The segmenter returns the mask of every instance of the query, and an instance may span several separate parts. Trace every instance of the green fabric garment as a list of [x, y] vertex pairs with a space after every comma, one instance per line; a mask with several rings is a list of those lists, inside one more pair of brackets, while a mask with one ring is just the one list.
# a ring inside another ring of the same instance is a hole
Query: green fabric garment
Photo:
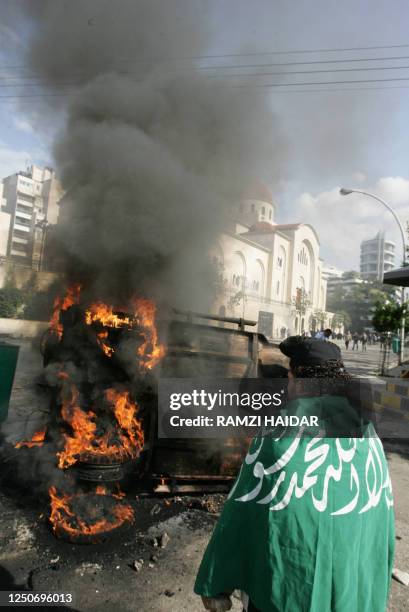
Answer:
[[[391, 577], [395, 542], [393, 502], [389, 473], [382, 445], [370, 423], [360, 436], [354, 438], [286, 436], [277, 431], [254, 439], [214, 531], [201, 564], [195, 584], [195, 593], [210, 597], [236, 588], [246, 592], [255, 606], [263, 612], [385, 612]], [[350, 407], [345, 399], [324, 396], [320, 398], [302, 398], [289, 403], [286, 410], [289, 414], [319, 414], [323, 420], [335, 414], [350, 414]]]

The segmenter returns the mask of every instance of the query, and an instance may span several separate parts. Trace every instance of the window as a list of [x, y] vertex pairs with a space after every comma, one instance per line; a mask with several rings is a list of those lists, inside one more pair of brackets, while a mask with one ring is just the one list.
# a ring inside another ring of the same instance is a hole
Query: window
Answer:
[[297, 259], [299, 263], [306, 266], [308, 265], [308, 258], [307, 253], [305, 247], [304, 247], [299, 251]]
[[18, 200], [29, 203], [32, 205], [34, 201], [34, 197], [33, 196], [25, 195], [27, 194], [18, 193]]
[[26, 254], [27, 245], [13, 241], [12, 244], [12, 249], [17, 251], [21, 251], [23, 256], [24, 255]]
[[234, 274], [233, 277], [233, 286], [238, 287], [240, 287], [241, 279], [242, 278], [238, 275]]
[[31, 215], [32, 213], [32, 208], [25, 206], [21, 204], [17, 204], [16, 211]]
[[272, 217], [272, 212], [270, 209], [269, 214], [269, 218], [271, 221]]
[[261, 212], [262, 216], [265, 216], [265, 206], [262, 206]]
[[31, 225], [31, 220], [27, 219], [21, 217], [16, 215], [15, 220], [15, 222], [20, 224], [23, 225]]
[[13, 231], [13, 236], [27, 239], [27, 232], [19, 230], [19, 229], [14, 228]]

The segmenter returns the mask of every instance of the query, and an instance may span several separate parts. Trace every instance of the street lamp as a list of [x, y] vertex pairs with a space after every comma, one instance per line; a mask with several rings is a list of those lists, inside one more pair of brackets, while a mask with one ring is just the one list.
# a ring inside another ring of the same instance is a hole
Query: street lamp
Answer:
[[[340, 194], [344, 196], [355, 193], [371, 197], [379, 202], [390, 211], [399, 227], [402, 241], [403, 255], [403, 260], [402, 265], [405, 266], [406, 260], [406, 245], [404, 229], [400, 220], [395, 211], [391, 206], [378, 196], [374, 194], [365, 191], [354, 189], [340, 188]], [[401, 287], [401, 295], [402, 315], [400, 333], [400, 341], [399, 364], [402, 364], [404, 357], [405, 326], [405, 312], [404, 308], [405, 302], [405, 288]]]

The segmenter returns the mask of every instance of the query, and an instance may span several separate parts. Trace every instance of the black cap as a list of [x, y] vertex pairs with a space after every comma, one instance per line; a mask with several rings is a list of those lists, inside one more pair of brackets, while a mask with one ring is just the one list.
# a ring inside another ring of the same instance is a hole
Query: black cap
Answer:
[[297, 366], [307, 366], [320, 365], [334, 360], [338, 361], [342, 360], [340, 348], [334, 343], [316, 338], [305, 338], [301, 336], [292, 336], [280, 343], [279, 348], [283, 354], [290, 358], [290, 364], [292, 367]]

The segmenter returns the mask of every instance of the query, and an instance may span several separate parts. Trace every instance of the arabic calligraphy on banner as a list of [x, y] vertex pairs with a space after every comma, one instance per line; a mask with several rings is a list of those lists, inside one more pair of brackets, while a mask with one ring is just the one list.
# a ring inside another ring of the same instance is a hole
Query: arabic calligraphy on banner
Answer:
[[[264, 444], [278, 444], [283, 442], [278, 438], [264, 437], [256, 438], [246, 457], [237, 480], [228, 497], [238, 502], [253, 502], [259, 504], [270, 504], [270, 511], [280, 511], [303, 497], [310, 491], [309, 498], [317, 511], [324, 512], [328, 510], [328, 503], [333, 487], [338, 487], [338, 494], [342, 490], [342, 495], [336, 495], [337, 499], [342, 497], [345, 503], [339, 507], [330, 511], [331, 516], [338, 516], [356, 512], [362, 515], [382, 502], [389, 508], [393, 505], [392, 488], [387, 464], [381, 441], [377, 436], [366, 438], [338, 438], [330, 439], [318, 436], [307, 440], [300, 435], [288, 440], [289, 444], [278, 458], [276, 453], [274, 463], [267, 467], [259, 460]], [[256, 480], [254, 487], [243, 495], [236, 497], [238, 488], [242, 485], [244, 475], [253, 466], [250, 476]], [[266, 495], [266, 487], [270, 489]]]

